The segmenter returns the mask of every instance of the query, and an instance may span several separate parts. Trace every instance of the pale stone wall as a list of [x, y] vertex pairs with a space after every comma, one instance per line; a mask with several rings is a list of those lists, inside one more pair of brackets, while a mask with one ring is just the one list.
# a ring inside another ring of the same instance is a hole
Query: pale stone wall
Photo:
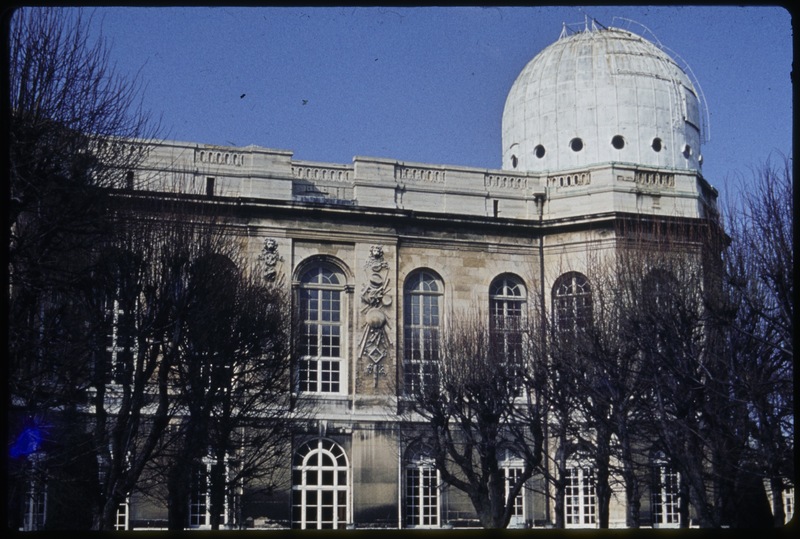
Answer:
[[[410, 274], [422, 268], [436, 273], [443, 286], [441, 309], [442, 324], [466, 311], [488, 314], [490, 282], [502, 274], [514, 274], [525, 283], [529, 313], [537, 313], [542, 301], [549, 312], [553, 285], [559, 276], [573, 270], [592, 278], [592, 270], [612, 259], [615, 252], [615, 221], [620, 214], [699, 218], [714, 210], [716, 193], [699, 175], [688, 171], [661, 170], [614, 163], [555, 173], [530, 173], [402, 162], [386, 159], [356, 157], [351, 165], [294, 161], [291, 152], [254, 147], [232, 148], [172, 142], [152, 146], [146, 165], [136, 172], [135, 188], [238, 204], [244, 210], [236, 225], [254, 268], [294, 292], [302, 269], [323, 259], [340, 269], [344, 280], [343, 292], [342, 389], [338, 395], [314, 395], [318, 407], [305, 435], [332, 438], [344, 448], [351, 466], [350, 515], [357, 526], [397, 527], [401, 521], [401, 454], [398, 432], [397, 398], [402, 372], [404, 285]], [[443, 493], [441, 521], [469, 522], [474, 516], [467, 498], [452, 488]], [[286, 521], [291, 490], [287, 489], [274, 500], [260, 502], [258, 522]], [[547, 521], [545, 499], [531, 491], [526, 499], [529, 522]], [[611, 525], [624, 526], [624, 494], [616, 492], [611, 511]], [[141, 512], [156, 519], [152, 506]], [[209, 178], [214, 178], [213, 193], [207, 192]]]
[[332, 205], [344, 208], [377, 208], [452, 215], [493, 217], [534, 221], [539, 217], [535, 201], [539, 196], [545, 199], [543, 219], [554, 220], [611, 212], [629, 212], [694, 218], [703, 216], [701, 203], [716, 208], [716, 192], [695, 171], [667, 170], [630, 164], [610, 163], [552, 173], [521, 172], [404, 162], [379, 158], [356, 157], [351, 165], [292, 160], [291, 151], [254, 147], [221, 147], [174, 142], [164, 142], [149, 148], [148, 159], [137, 173], [136, 187], [168, 192], [205, 195], [209, 177], [214, 180], [214, 196]]

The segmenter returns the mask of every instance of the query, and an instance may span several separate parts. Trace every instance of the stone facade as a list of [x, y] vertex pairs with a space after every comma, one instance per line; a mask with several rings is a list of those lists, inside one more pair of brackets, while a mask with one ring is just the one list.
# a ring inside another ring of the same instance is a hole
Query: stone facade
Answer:
[[[163, 192], [240, 208], [239, 230], [253, 261], [263, 264], [265, 278], [284, 283], [298, 293], [309, 270], [320, 266], [330, 272], [332, 284], [324, 285], [338, 297], [337, 383], [304, 393], [320, 406], [307, 433], [296, 440], [292, 452], [321, 440], [337, 447], [320, 446], [319, 452], [343, 458], [334, 468], [344, 472], [331, 522], [333, 526], [384, 527], [476, 526], [474, 511], [465, 496], [452, 488], [439, 489], [433, 519], [410, 524], [403, 476], [411, 461], [396, 402], [402, 379], [408, 282], [423, 273], [436, 285], [441, 328], [455, 312], [488, 308], [492, 281], [507, 275], [523, 286], [524, 301], [532, 307], [540, 304], [549, 309], [554, 281], [567, 272], [587, 273], [591, 256], [613, 254], [618, 220], [642, 215], [654, 220], [701, 220], [716, 217], [716, 191], [701, 175], [697, 158], [664, 166], [652, 159], [621, 161], [592, 148], [592, 161], [549, 169], [521, 166], [504, 146], [504, 169], [486, 169], [405, 162], [382, 158], [355, 157], [350, 165], [293, 160], [292, 152], [258, 147], [225, 147], [166, 141], [153, 144], [138, 141], [148, 155], [145, 165], [134, 172], [132, 191]], [[247, 523], [255, 527], [280, 526], [311, 527], [315, 525], [293, 509], [293, 493], [288, 491], [248, 506]], [[543, 497], [527, 491], [521, 517], [512, 521], [515, 526], [542, 526], [554, 520]], [[158, 510], [132, 505], [130, 522], [142, 524], [157, 518]], [[612, 504], [611, 526], [625, 526], [621, 493]], [[675, 144], [686, 118], [680, 117], [676, 128], [670, 122], [669, 144]], [[692, 143], [699, 150], [697, 127], [690, 123]], [[507, 103], [505, 118], [524, 106]], [[552, 133], [545, 138], [562, 142], [567, 133]], [[603, 39], [602, 31], [597, 31], [580, 39]], [[661, 123], [665, 106], [654, 103]], [[513, 130], [529, 118], [514, 118]], [[629, 117], [617, 120], [624, 128]]]

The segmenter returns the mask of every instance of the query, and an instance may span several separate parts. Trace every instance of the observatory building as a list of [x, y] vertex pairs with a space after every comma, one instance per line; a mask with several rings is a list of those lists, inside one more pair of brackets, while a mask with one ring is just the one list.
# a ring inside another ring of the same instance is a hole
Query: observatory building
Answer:
[[[224, 516], [229, 525], [254, 527], [335, 528], [425, 528], [478, 526], [474, 510], [465, 494], [442, 481], [425, 448], [415, 444], [415, 429], [425, 427], [403, 408], [404, 392], [436, 357], [431, 341], [459, 312], [552, 313], [556, 306], [575, 305], [593, 293], [590, 266], [597, 257], [612, 256], [626, 223], [691, 223], [717, 219], [717, 192], [703, 176], [701, 146], [706, 129], [702, 93], [685, 70], [659, 46], [627, 30], [591, 25], [574, 33], [566, 30], [524, 67], [508, 93], [502, 118], [502, 169], [401, 161], [383, 157], [357, 157], [345, 164], [294, 160], [292, 151], [251, 146], [229, 147], [170, 141], [150, 146], [144, 166], [127, 174], [127, 195], [158, 192], [231, 209], [233, 229], [270, 276], [291, 289], [294, 301], [326, 306], [301, 309], [303, 328], [321, 344], [308, 348], [295, 374], [298, 398], [314, 401], [316, 410], [295, 436], [286, 490], [263, 498], [242, 492], [238, 513]], [[567, 527], [597, 527], [591, 465], [574, 458], [564, 503]], [[511, 527], [543, 527], [554, 523], [555, 503], [536, 474], [518, 497]], [[677, 499], [668, 482], [642, 494], [643, 523], [655, 526], [678, 526]], [[120, 521], [129, 528], [164, 525], [167, 509], [134, 494]], [[624, 492], [611, 499], [610, 526], [625, 526]], [[209, 524], [206, 503], [194, 503], [190, 522], [201, 529]], [[501, 464], [511, 477], [520, 465], [511, 453]], [[555, 440], [547, 440], [545, 451], [557, 451]]]

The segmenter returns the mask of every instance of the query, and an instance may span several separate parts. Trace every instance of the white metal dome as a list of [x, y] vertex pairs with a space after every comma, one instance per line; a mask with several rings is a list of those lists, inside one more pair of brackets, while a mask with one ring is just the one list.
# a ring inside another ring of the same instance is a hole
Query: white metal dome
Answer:
[[589, 30], [571, 35], [565, 34], [531, 60], [518, 76], [507, 97], [502, 120], [503, 169], [538, 172], [565, 170], [599, 163], [620, 162], [675, 169], [700, 170], [701, 116], [698, 95], [688, 76], [673, 59], [652, 43], [633, 33], [615, 28]]

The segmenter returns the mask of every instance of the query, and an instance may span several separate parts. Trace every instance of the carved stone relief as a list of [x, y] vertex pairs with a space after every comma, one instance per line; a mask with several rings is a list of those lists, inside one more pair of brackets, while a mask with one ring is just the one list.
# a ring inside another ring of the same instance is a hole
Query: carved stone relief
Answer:
[[369, 360], [364, 372], [374, 375], [376, 387], [378, 382], [378, 377], [386, 375], [385, 365], [381, 362], [386, 358], [391, 343], [389, 336], [389, 322], [385, 311], [392, 304], [392, 299], [387, 293], [389, 285], [389, 265], [384, 259], [382, 246], [372, 245], [369, 256], [363, 267], [367, 277], [367, 282], [362, 289], [361, 295], [364, 330], [360, 345], [359, 357]]
[[275, 282], [278, 274], [278, 265], [283, 261], [283, 257], [279, 254], [277, 241], [271, 237], [264, 240], [264, 246], [261, 255], [257, 258], [264, 263], [264, 279], [268, 282]]

